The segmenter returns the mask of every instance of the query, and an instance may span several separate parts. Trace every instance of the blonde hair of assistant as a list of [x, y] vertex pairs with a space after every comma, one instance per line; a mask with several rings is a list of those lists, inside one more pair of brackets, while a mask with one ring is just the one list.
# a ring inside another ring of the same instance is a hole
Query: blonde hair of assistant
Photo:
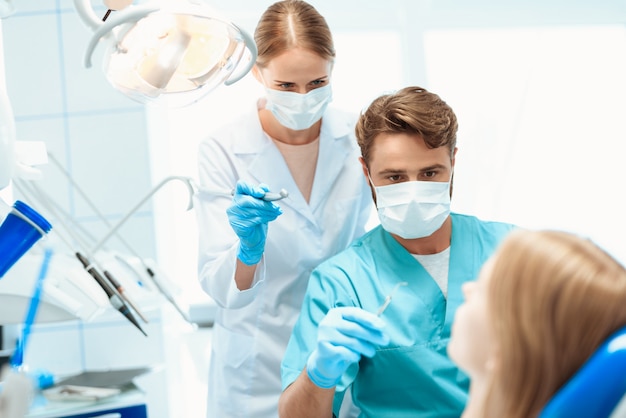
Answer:
[[567, 382], [608, 336], [626, 324], [626, 269], [591, 241], [569, 233], [558, 231], [538, 231], [518, 230], [509, 235], [496, 252], [489, 289], [489, 311], [494, 324], [494, 337], [499, 357], [489, 385], [484, 417], [528, 418], [536, 416], [562, 385]]
[[333, 63], [336, 54], [331, 32], [325, 18], [310, 4], [301, 0], [284, 0], [272, 4], [262, 15], [255, 30], [254, 37], [258, 52], [256, 63], [261, 68], [266, 67], [271, 60], [292, 48], [299, 47], [308, 50]]

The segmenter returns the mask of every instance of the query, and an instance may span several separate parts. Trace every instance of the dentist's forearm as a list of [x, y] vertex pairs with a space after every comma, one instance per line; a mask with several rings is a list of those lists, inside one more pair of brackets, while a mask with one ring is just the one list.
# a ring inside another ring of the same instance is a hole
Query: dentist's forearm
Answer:
[[279, 401], [279, 418], [331, 418], [333, 414], [332, 410], [335, 388], [327, 389], [323, 389], [315, 385], [309, 378], [305, 368], [300, 375], [281, 395]]

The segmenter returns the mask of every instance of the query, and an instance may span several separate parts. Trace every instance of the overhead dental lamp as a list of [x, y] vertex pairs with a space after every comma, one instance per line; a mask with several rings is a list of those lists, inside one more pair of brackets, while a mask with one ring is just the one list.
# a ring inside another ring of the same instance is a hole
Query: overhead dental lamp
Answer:
[[232, 23], [217, 16], [215, 12], [205, 4], [192, 3], [187, 0], [173, 0], [162, 2], [150, 1], [140, 5], [131, 5], [132, 0], [105, 0], [108, 11], [104, 18], [99, 18], [95, 13], [89, 0], [74, 0], [75, 7], [83, 22], [95, 32], [88, 44], [84, 58], [84, 65], [89, 69], [92, 65], [92, 56], [97, 45], [102, 41], [107, 45], [102, 66], [106, 77], [113, 86], [131, 98], [141, 103], [153, 103], [170, 107], [181, 107], [196, 102], [221, 84], [231, 85], [247, 74], [256, 60], [257, 50], [253, 39], [244, 31]]

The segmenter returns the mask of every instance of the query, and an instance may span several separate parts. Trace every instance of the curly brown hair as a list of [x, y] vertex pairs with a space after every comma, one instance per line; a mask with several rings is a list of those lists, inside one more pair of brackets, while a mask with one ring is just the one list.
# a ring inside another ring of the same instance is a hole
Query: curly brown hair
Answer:
[[370, 155], [374, 140], [380, 134], [408, 133], [420, 135], [430, 149], [448, 146], [452, 158], [456, 145], [456, 136], [458, 128], [457, 118], [453, 111], [439, 96], [420, 87], [413, 86], [404, 88], [393, 93], [383, 95], [376, 98], [360, 116], [355, 129], [356, 135], [364, 161], [369, 167]]

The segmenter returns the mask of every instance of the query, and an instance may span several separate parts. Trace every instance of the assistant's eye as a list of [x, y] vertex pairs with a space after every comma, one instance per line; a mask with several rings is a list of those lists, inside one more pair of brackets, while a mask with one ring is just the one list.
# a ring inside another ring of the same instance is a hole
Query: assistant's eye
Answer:
[[386, 178], [391, 182], [395, 183], [401, 181], [402, 177], [401, 175], [397, 174], [393, 175], [391, 175]]
[[323, 85], [327, 83], [327, 80], [325, 79], [320, 79], [318, 80], [312, 81], [310, 84], [315, 87], [318, 87]]
[[282, 84], [278, 84], [279, 89], [282, 90], [290, 90], [294, 88], [294, 83], [280, 83]]
[[429, 171], [422, 173], [423, 177], [427, 179], [433, 179], [437, 176], [438, 172], [436, 171]]

